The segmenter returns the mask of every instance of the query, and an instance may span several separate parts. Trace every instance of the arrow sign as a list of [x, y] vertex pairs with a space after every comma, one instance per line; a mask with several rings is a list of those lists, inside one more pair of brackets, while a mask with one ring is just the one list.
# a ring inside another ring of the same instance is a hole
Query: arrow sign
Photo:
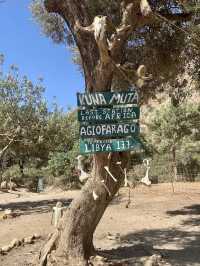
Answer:
[[102, 108], [92, 109], [82, 110], [78, 110], [78, 121], [81, 122], [90, 122], [94, 123], [101, 122], [107, 123], [105, 122], [122, 121], [139, 119], [140, 111], [139, 107], [116, 107], [114, 108]]
[[90, 107], [119, 105], [132, 104], [138, 104], [138, 94], [136, 90], [131, 90], [133, 91], [113, 92], [108, 92], [88, 93], [77, 93], [77, 103], [79, 107], [83, 107], [87, 106]]
[[88, 154], [100, 152], [118, 152], [134, 150], [138, 150], [142, 148], [141, 143], [137, 140], [133, 138], [128, 138], [126, 139], [120, 139], [100, 140], [80, 140], [80, 153], [83, 154]]
[[80, 137], [83, 138], [106, 137], [110, 137], [129, 136], [135, 136], [139, 134], [139, 127], [138, 123], [121, 123], [117, 124], [108, 124], [88, 125], [81, 125], [80, 128]]

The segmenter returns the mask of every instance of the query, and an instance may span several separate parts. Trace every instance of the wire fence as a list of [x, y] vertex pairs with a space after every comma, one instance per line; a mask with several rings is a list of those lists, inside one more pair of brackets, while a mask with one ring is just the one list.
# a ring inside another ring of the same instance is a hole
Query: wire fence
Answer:
[[151, 184], [156, 184], [167, 183], [171, 188], [174, 192], [187, 192], [187, 188], [189, 183], [200, 182], [200, 151], [193, 150], [187, 153], [182, 153], [179, 151], [177, 151], [176, 158], [172, 158], [171, 154], [157, 154], [151, 157], [147, 157], [143, 155], [133, 156], [130, 162], [130, 170], [128, 173], [128, 179], [134, 186], [138, 186], [145, 177], [148, 178]]

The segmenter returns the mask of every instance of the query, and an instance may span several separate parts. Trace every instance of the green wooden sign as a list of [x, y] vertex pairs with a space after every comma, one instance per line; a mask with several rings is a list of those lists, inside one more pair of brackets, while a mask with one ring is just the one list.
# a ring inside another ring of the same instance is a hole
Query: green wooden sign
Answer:
[[119, 105], [134, 104], [138, 104], [138, 94], [136, 90], [132, 90], [134, 91], [113, 92], [108, 92], [88, 93], [77, 93], [77, 103], [79, 107], [83, 107], [88, 106], [86, 107], [108, 106]]
[[87, 138], [104, 137], [102, 138], [109, 137], [114, 137], [133, 136], [137, 136], [139, 133], [139, 127], [138, 123], [120, 123], [116, 124], [107, 124], [87, 125], [80, 125], [80, 137], [83, 138]]
[[81, 122], [92, 122], [90, 123], [104, 122], [102, 123], [110, 122], [118, 120], [119, 121], [125, 121], [130, 120], [139, 119], [140, 111], [139, 107], [116, 107], [112, 108], [100, 108], [94, 109], [78, 110], [78, 121]]
[[83, 154], [88, 154], [102, 152], [118, 152], [134, 150], [138, 150], [142, 148], [141, 143], [137, 140], [133, 138], [128, 138], [126, 139], [120, 139], [100, 140], [85, 140], [81, 139], [80, 142], [80, 153]]

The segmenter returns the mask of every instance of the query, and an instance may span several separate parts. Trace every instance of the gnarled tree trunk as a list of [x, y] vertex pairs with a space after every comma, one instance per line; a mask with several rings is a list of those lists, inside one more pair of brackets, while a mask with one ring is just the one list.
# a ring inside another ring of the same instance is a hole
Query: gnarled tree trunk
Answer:
[[[79, 198], [73, 201], [65, 215], [64, 222], [56, 252], [57, 264], [55, 265], [64, 265], [63, 262], [66, 257], [68, 265], [87, 265], [87, 261], [94, 252], [93, 241], [93, 234], [106, 208], [121, 185], [124, 178], [123, 174], [120, 168], [116, 163], [122, 160], [122, 167], [126, 166], [127, 157], [122, 154], [112, 154], [102, 153], [102, 154], [94, 156], [94, 163], [92, 176], [83, 188]], [[103, 167], [109, 163], [110, 165], [110, 170], [117, 179], [117, 183], [112, 180], [107, 174]], [[99, 197], [94, 201], [93, 191]], [[105, 183], [101, 183], [103, 179]], [[107, 188], [109, 192], [108, 194]]]
[[[118, 71], [126, 77], [127, 76], [125, 70], [121, 64], [123, 52], [123, 48], [130, 34], [137, 28], [153, 22], [154, 18], [152, 12], [147, 0], [122, 1], [122, 17], [121, 24], [113, 30], [112, 24], [105, 16], [98, 16], [92, 19], [88, 10], [86, 0], [45, 0], [45, 5], [48, 12], [55, 12], [59, 14], [63, 17], [72, 33], [81, 55], [85, 78], [86, 90], [90, 92], [111, 90], [112, 81], [114, 72]], [[94, 251], [93, 240], [93, 234], [110, 201], [118, 190], [124, 179], [124, 174], [121, 168], [126, 168], [129, 154], [125, 152], [121, 153], [100, 153], [93, 156], [93, 168], [91, 176], [83, 188], [79, 197], [73, 201], [63, 219], [60, 229], [58, 229], [41, 252], [40, 257], [40, 265], [66, 265], [83, 266], [88, 265], [88, 259]], [[144, 67], [140, 67], [140, 71], [135, 71], [132, 80], [134, 82], [145, 80]], [[104, 166], [108, 166], [111, 172], [117, 180], [116, 183], [107, 173]], [[116, 163], [121, 161], [121, 167]], [[98, 197], [94, 198], [93, 192]], [[54, 253], [51, 249], [55, 249]], [[47, 253], [51, 253], [50, 257]]]

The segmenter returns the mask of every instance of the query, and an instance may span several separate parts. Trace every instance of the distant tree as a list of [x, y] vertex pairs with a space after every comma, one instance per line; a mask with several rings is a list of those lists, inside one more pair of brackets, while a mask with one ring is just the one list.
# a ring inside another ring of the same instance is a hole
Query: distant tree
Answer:
[[0, 145], [1, 149], [0, 156], [2, 158], [8, 149], [12, 147], [12, 151], [14, 151], [19, 159], [21, 158], [30, 152], [30, 150], [34, 149], [35, 145], [40, 142], [42, 137], [41, 132], [45, 125], [48, 111], [47, 110], [46, 104], [42, 96], [44, 89], [40, 82], [35, 86], [26, 76], [20, 77], [18, 72], [18, 68], [12, 65], [7, 75], [1, 72], [0, 79], [0, 130], [1, 140]]
[[[51, 111], [48, 110], [46, 101], [43, 96], [44, 88], [40, 80], [35, 86], [26, 76], [21, 77], [19, 74], [18, 68], [13, 65], [8, 72], [8, 75], [1, 72], [0, 77], [0, 160], [2, 161], [5, 155], [9, 158], [9, 153], [18, 163], [23, 172], [23, 164], [28, 161], [35, 159], [37, 163], [36, 167], [40, 167], [48, 162], [50, 152], [51, 153], [58, 152], [68, 153], [72, 150], [78, 137], [78, 127], [74, 112], [64, 113], [55, 103]], [[1, 67], [2, 69], [4, 58], [0, 55]]]
[[185, 142], [192, 142], [193, 132], [197, 131], [200, 123], [196, 124], [197, 116], [200, 120], [200, 115], [199, 115], [197, 106], [190, 104], [185, 103], [180, 106], [176, 107], [171, 104], [167, 104], [165, 103], [158, 107], [151, 115], [149, 123], [149, 128], [150, 132], [148, 134], [154, 147], [160, 152], [167, 152], [171, 153], [172, 157], [174, 171], [174, 175], [175, 181], [177, 178], [177, 149], [181, 149], [185, 146]]

